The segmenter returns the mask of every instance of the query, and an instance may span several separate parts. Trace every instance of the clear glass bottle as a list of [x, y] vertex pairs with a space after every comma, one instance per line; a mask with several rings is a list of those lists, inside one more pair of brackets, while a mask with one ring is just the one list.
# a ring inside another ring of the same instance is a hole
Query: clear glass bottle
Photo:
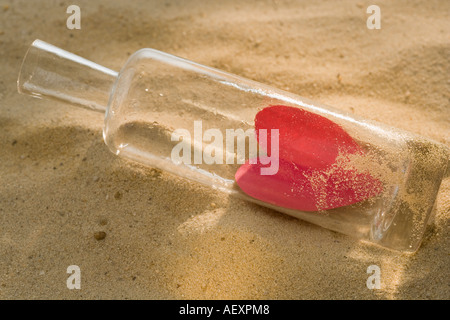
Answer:
[[[352, 115], [269, 86], [152, 49], [142, 49], [133, 54], [119, 73], [111, 70], [39, 40], [35, 40], [26, 54], [18, 80], [18, 91], [32, 96], [57, 99], [105, 113], [104, 141], [114, 154], [160, 169], [327, 228], [392, 249], [412, 252], [418, 249], [427, 224], [430, 220], [441, 181], [446, 174], [449, 158], [448, 148], [437, 142], [369, 120]], [[268, 174], [262, 172], [270, 166], [276, 170]]]

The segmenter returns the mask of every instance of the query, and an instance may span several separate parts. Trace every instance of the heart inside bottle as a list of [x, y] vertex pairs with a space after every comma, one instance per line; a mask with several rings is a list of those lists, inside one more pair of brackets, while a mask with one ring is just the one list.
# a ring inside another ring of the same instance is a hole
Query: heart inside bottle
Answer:
[[[304, 211], [313, 211], [326, 210], [350, 205], [373, 197], [381, 193], [383, 189], [382, 183], [365, 170], [357, 169], [351, 164], [351, 157], [365, 157], [365, 151], [358, 144], [341, 126], [322, 116], [297, 108], [280, 105], [266, 107], [256, 114], [255, 121], [256, 134], [260, 147], [271, 157], [277, 156], [270, 154], [272, 147], [272, 130], [278, 130], [278, 170], [275, 174], [267, 175], [261, 174], [261, 169], [267, 166], [262, 163], [268, 163], [264, 156], [248, 161], [237, 170], [235, 177], [237, 185], [248, 195], [262, 201], [286, 208]], [[260, 131], [265, 129], [267, 139], [261, 139]]]

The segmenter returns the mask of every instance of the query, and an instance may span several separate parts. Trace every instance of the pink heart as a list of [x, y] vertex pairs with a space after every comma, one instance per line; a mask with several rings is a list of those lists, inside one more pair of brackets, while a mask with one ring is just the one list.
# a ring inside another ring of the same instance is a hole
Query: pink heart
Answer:
[[303, 166], [315, 168], [320, 168], [334, 163], [339, 153], [348, 154], [354, 154], [363, 152], [359, 145], [339, 125], [324, 117], [304, 110], [287, 106], [277, 105], [268, 107], [258, 112], [255, 118], [255, 126], [258, 142], [259, 140], [259, 129], [267, 129], [267, 150], [271, 151], [271, 129], [279, 129], [279, 158], [294, 162]]
[[261, 168], [267, 167], [260, 162], [266, 163], [263, 158], [255, 164], [246, 163], [239, 168], [235, 175], [236, 182], [245, 193], [255, 198], [281, 207], [304, 211], [312, 211], [325, 210], [350, 205], [370, 198], [382, 192], [382, 183], [366, 172], [359, 172], [348, 163], [339, 163], [335, 160], [339, 154], [343, 156], [353, 154], [364, 157], [364, 151], [339, 125], [319, 115], [297, 108], [285, 106], [272, 106], [262, 110], [256, 115], [255, 124], [258, 139], [258, 130], [267, 128], [267, 150], [271, 151], [270, 138], [270, 129], [279, 129], [279, 168], [277, 173], [273, 175], [261, 175]]

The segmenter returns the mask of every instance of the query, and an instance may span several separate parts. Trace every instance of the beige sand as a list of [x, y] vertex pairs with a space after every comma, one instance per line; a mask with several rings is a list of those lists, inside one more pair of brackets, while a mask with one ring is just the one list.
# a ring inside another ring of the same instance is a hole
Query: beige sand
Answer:
[[[388, 251], [257, 206], [223, 196], [203, 187], [158, 171], [142, 168], [115, 157], [103, 143], [101, 132], [103, 119], [101, 115], [61, 103], [35, 100], [17, 93], [15, 83], [22, 58], [32, 40], [39, 38], [117, 70], [134, 51], [143, 47], [152, 47], [272, 85], [339, 108], [424, 135], [450, 145], [450, 80], [449, 1], [376, 1], [382, 12], [382, 30], [368, 30], [366, 9], [373, 1], [296, 1], [105, 1], [77, 1], [82, 11], [82, 30], [66, 29], [66, 8], [72, 1], [2, 1], [0, 8], [0, 299], [111, 299], [217, 299], [450, 299], [449, 256], [450, 179], [444, 180], [439, 194], [434, 225], [427, 233], [421, 248], [414, 256]], [[68, 265], [79, 265], [82, 273], [82, 290], [67, 290]], [[367, 269], [371, 264], [381, 267], [381, 290], [370, 290], [366, 287]], [[99, 231], [107, 234], [103, 240], [96, 240]]]

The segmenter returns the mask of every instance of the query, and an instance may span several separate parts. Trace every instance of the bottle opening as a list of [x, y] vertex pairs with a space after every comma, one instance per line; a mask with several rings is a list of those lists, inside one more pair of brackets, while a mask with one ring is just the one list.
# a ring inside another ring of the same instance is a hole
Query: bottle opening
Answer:
[[104, 112], [107, 106], [112, 87], [119, 73], [114, 71], [40, 40], [35, 40], [28, 50], [23, 60], [17, 83], [19, 93], [25, 94], [39, 98], [49, 98], [67, 102], [97, 111]]

